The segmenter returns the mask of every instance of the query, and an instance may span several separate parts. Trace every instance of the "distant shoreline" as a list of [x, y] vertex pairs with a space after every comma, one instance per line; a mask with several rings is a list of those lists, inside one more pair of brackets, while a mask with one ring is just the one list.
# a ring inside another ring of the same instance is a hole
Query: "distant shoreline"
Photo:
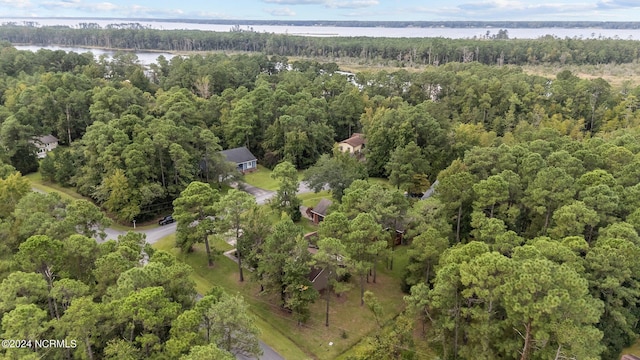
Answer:
[[235, 25], [245, 26], [258, 25], [297, 26], [307, 26], [360, 27], [407, 28], [484, 28], [491, 29], [512, 28], [524, 29], [547, 28], [569, 28], [583, 29], [587, 28], [598, 29], [640, 29], [640, 21], [629, 22], [597, 21], [375, 21], [321, 20], [261, 20], [239, 19], [191, 19], [169, 18], [124, 18], [54, 17], [2, 17], [3, 19], [21, 21], [31, 21], [36, 23], [40, 20], [49, 20], [53, 19], [87, 21], [113, 21], [115, 23], [152, 22], [168, 22], [202, 24]]

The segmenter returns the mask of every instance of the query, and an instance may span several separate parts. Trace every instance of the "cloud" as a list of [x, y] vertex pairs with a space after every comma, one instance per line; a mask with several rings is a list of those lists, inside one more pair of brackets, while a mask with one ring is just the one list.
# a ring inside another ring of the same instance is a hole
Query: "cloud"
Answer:
[[614, 9], [623, 9], [630, 8], [628, 9], [640, 8], [640, 3], [636, 0], [604, 0], [597, 3], [597, 7], [600, 9], [607, 9], [605, 10]]
[[[565, 19], [569, 17], [584, 17], [586, 12], [591, 14], [598, 9], [595, 3], [547, 3], [531, 2], [512, 0], [490, 0], [486, 1], [467, 2], [455, 5], [439, 7], [414, 7], [401, 9], [401, 13], [410, 14], [422, 13], [448, 20], [466, 20], [470, 19], [487, 20], [509, 20], [520, 21], [525, 20], [538, 21], [548, 19], [554, 16]], [[612, 1], [625, 1], [623, 0], [609, 0]]]
[[367, 7], [374, 6], [379, 4], [379, 0], [262, 0], [263, 2], [271, 4], [286, 5], [322, 5], [327, 8], [352, 9], [362, 8]]
[[266, 3], [278, 4], [285, 5], [314, 5], [325, 4], [327, 0], [262, 0]]
[[327, 2], [326, 6], [332, 8], [351, 9], [355, 9], [369, 7], [374, 6], [379, 4], [379, 0], [358, 0], [338, 1], [332, 0]]
[[198, 11], [196, 12], [191, 12], [187, 13], [187, 15], [192, 16], [196, 18], [215, 19], [230, 19], [235, 17], [230, 16], [227, 14], [218, 12], [204, 11]]
[[29, 0], [0, 0], [0, 6], [5, 6], [15, 8], [27, 8], [32, 7], [32, 5]]
[[569, 3], [538, 3], [532, 4], [519, 1], [501, 0], [496, 0], [492, 1], [488, 1], [459, 4], [458, 9], [465, 11], [478, 11], [491, 12], [495, 11], [518, 12], [527, 12], [531, 13], [532, 11], [537, 13], [551, 11], [557, 12], [560, 11], [576, 11], [586, 8], [593, 9], [594, 5]]
[[152, 8], [135, 4], [129, 5], [120, 5], [109, 2], [100, 2], [94, 3], [88, 2], [84, 2], [80, 0], [61, 0], [57, 1], [45, 1], [39, 4], [40, 7], [47, 10], [60, 10], [58, 9], [73, 10], [90, 13], [105, 12], [120, 16], [158, 17], [167, 16], [177, 16], [184, 15], [184, 11], [180, 9], [164, 9]]
[[287, 7], [283, 7], [285, 8], [270, 8], [264, 9], [265, 12], [270, 14], [274, 16], [295, 16], [296, 14], [295, 12]]

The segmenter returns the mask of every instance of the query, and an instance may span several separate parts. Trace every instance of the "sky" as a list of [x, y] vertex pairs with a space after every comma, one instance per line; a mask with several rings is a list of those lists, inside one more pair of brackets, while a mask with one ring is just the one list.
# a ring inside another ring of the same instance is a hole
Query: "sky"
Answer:
[[176, 1], [169, 0], [0, 0], [0, 17], [93, 17], [116, 18], [181, 18], [271, 20], [358, 20], [381, 21], [463, 21], [467, 20], [482, 21], [502, 20], [519, 21], [640, 21], [640, 0], [421, 0], [199, 0]]

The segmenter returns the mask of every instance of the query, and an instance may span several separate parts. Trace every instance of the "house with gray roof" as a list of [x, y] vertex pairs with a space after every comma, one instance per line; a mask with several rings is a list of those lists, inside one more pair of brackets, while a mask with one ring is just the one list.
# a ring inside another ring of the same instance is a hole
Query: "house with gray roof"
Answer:
[[314, 207], [308, 209], [309, 214], [312, 218], [313, 223], [317, 225], [319, 222], [323, 221], [326, 215], [329, 208], [332, 204], [332, 202], [326, 198], [322, 198], [318, 204]]
[[431, 197], [435, 193], [437, 185], [439, 184], [439, 181], [437, 180], [436, 179], [429, 189], [425, 192], [421, 198], [421, 200], [425, 200]]
[[37, 157], [41, 159], [46, 157], [47, 153], [51, 151], [56, 148], [57, 148], [58, 144], [58, 140], [54, 135], [48, 134], [50, 135], [46, 135], [34, 138], [31, 142], [36, 146], [37, 150]]
[[240, 147], [226, 150], [220, 152], [226, 159], [229, 162], [236, 164], [238, 171], [242, 173], [252, 172], [257, 170], [257, 158], [245, 147]]

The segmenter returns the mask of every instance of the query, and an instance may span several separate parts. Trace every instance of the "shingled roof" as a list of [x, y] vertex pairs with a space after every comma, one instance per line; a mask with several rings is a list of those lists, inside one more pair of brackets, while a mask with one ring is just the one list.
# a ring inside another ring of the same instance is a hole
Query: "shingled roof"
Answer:
[[435, 190], [440, 181], [436, 180], [435, 180], [433, 184], [430, 187], [423, 195], [420, 200], [424, 200], [432, 196], [435, 192]]
[[227, 161], [240, 164], [240, 163], [244, 163], [250, 161], [256, 160], [256, 157], [245, 147], [240, 147], [226, 150], [219, 152], [225, 157]]
[[330, 200], [324, 198], [320, 200], [320, 202], [310, 211], [312, 212], [322, 216], [326, 216], [327, 211], [330, 205], [331, 207], [332, 203]]
[[363, 134], [361, 133], [354, 133], [351, 137], [347, 139], [342, 141], [341, 143], [345, 143], [353, 147], [361, 146], [362, 145], [366, 143], [366, 141]]
[[634, 356], [636, 355], [627, 354], [622, 356], [621, 360], [640, 360], [640, 357]]
[[43, 144], [48, 144], [58, 142], [58, 139], [54, 136], [50, 134], [49, 135], [39, 136], [41, 137], [36, 137], [35, 140], [39, 143], [45, 145]]

